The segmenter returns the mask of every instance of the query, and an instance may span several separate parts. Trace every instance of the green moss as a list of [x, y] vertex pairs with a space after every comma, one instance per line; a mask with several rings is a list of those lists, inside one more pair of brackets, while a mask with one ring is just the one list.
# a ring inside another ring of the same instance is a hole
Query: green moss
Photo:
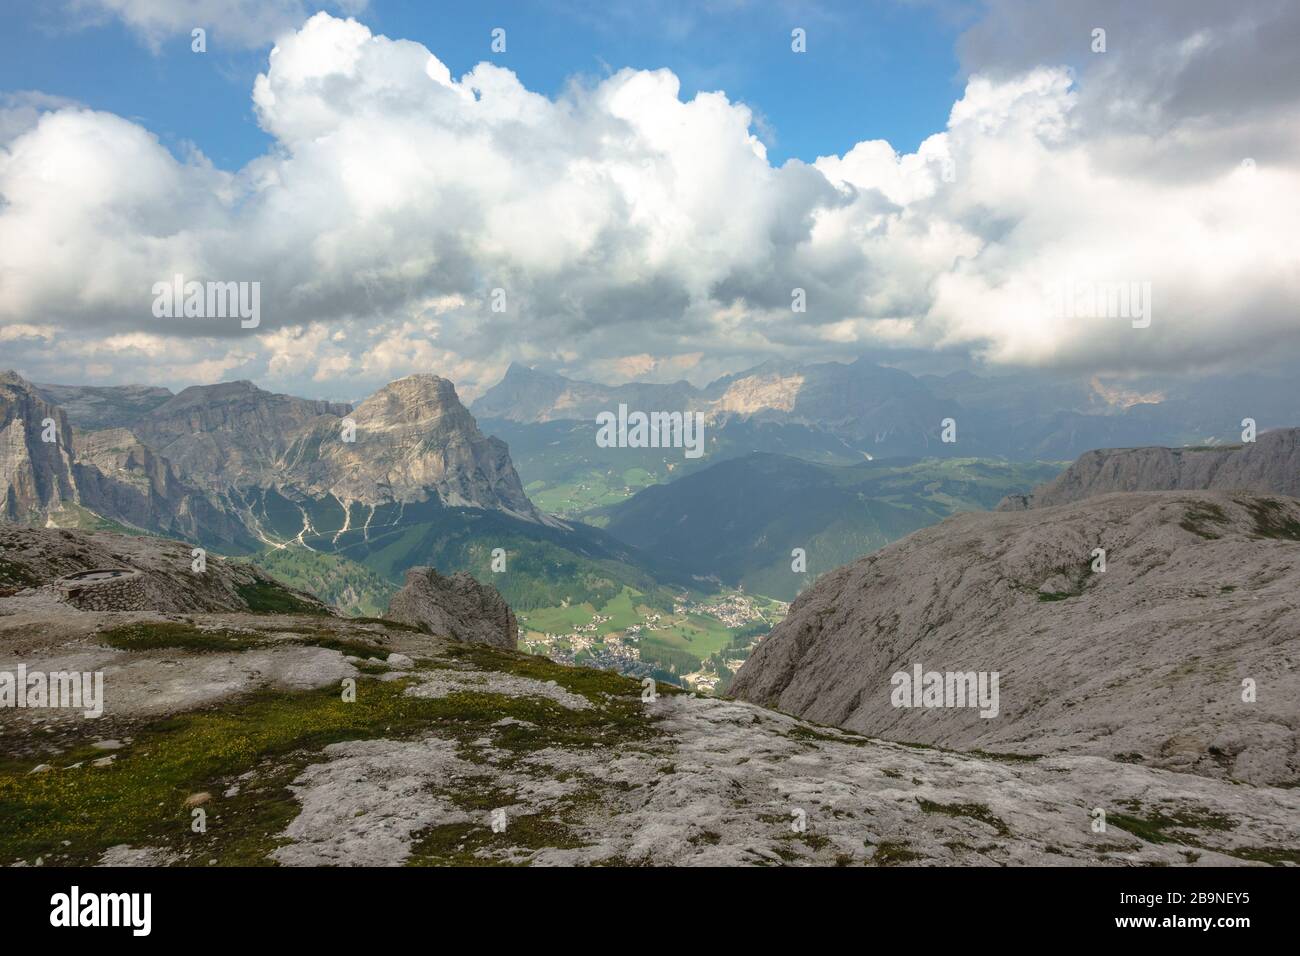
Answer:
[[[611, 671], [568, 666], [556, 663], [542, 656], [501, 650], [482, 644], [457, 642], [448, 645], [444, 652], [451, 659], [473, 664], [477, 669], [497, 671], [546, 682], [553, 681], [570, 692], [581, 695], [595, 703], [605, 703], [609, 698], [640, 703], [642, 688], [640, 682]], [[681, 689], [657, 681], [657, 693], [664, 696], [683, 693]]]
[[269, 641], [262, 635], [224, 630], [205, 630], [184, 622], [160, 621], [140, 621], [112, 628], [99, 633], [96, 640], [109, 646], [122, 650], [180, 649], [201, 652], [223, 652], [242, 651], [266, 645]]
[[1008, 763], [1028, 763], [1040, 760], [1043, 755], [1035, 754], [1023, 754], [991, 752], [979, 749], [975, 749], [967, 752], [972, 756]]
[[312, 631], [292, 641], [273, 639], [264, 634], [223, 629], [202, 629], [186, 622], [166, 621], [139, 621], [102, 631], [97, 637], [100, 642], [121, 650], [153, 650], [166, 649], [185, 650], [202, 653], [221, 653], [280, 645], [295, 644], [319, 647], [364, 659], [386, 659], [389, 649], [375, 643], [341, 636], [338, 631], [331, 629]]
[[1266, 863], [1275, 866], [1279, 866], [1285, 863], [1300, 865], [1300, 850], [1276, 847], [1253, 848], [1252, 847], [1222, 849], [1218, 851], [1240, 859]]
[[424, 633], [420, 627], [406, 623], [380, 617], [353, 617], [348, 619], [352, 623], [361, 623], [376, 624], [384, 626], [385, 628], [417, 633]]
[[872, 859], [873, 864], [879, 866], [892, 866], [923, 859], [922, 855], [911, 850], [906, 842], [883, 841], [876, 845], [876, 852]]
[[322, 634], [310, 635], [301, 639], [300, 643], [337, 651], [346, 656], [352, 656], [364, 659], [386, 659], [390, 652], [385, 648], [360, 640], [330, 636], [332, 632]]
[[467, 822], [440, 825], [427, 828], [414, 835], [411, 852], [407, 860], [407, 866], [468, 866], [501, 865], [501, 855], [513, 851], [535, 851], [545, 849], [576, 849], [586, 845], [573, 831], [569, 825], [549, 814], [539, 813], [507, 817], [507, 828], [499, 833], [493, 832], [486, 818], [481, 823]]
[[918, 802], [923, 812], [941, 814], [954, 817], [963, 817], [973, 819], [992, 827], [1002, 836], [1010, 836], [1011, 832], [1005, 822], [991, 812], [990, 808], [983, 804], [974, 803], [954, 804], [943, 804], [919, 798]]
[[856, 746], [868, 746], [872, 741], [868, 738], [845, 731], [829, 732], [805, 725], [798, 725], [786, 731], [785, 736], [789, 739], [799, 741], [810, 741], [851, 745]]
[[[1196, 836], [1182, 831], [1224, 831], [1234, 829], [1237, 824], [1228, 817], [1205, 810], [1182, 809], [1168, 814], [1158, 810], [1145, 817], [1134, 814], [1110, 813], [1106, 818], [1108, 824], [1113, 825], [1147, 842], [1155, 844], [1176, 843], [1188, 843], [1199, 846]], [[1127, 805], [1136, 810], [1139, 805], [1131, 801]]]

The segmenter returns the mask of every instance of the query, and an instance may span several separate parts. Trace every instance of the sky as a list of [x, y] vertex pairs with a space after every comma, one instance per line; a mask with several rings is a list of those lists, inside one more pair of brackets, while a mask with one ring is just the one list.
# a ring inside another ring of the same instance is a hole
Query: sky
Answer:
[[[186, 385], [241, 378], [295, 394], [351, 399], [417, 370], [448, 376], [471, 398], [516, 361], [599, 381], [691, 379], [697, 383], [771, 359], [792, 362], [922, 354], [984, 370], [1030, 368], [1133, 377], [1244, 369], [1296, 360], [1300, 253], [1293, 238], [1300, 205], [1300, 6], [1280, 0], [1069, 3], [1064, 0], [957, 0], [421, 3], [408, 0], [55, 0], [0, 6], [0, 363], [38, 381]], [[259, 311], [255, 327], [227, 317], [159, 314], [158, 290], [179, 274], [185, 282], [257, 283]]]

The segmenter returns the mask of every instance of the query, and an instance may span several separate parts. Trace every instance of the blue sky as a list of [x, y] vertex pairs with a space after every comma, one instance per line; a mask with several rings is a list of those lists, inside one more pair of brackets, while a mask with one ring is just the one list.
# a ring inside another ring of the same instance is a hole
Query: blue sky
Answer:
[[[883, 138], [905, 153], [942, 128], [963, 81], [953, 46], [965, 21], [946, 8], [887, 0], [840, 0], [826, 4], [671, 1], [637, 5], [547, 0], [467, 3], [412, 0], [373, 0], [359, 18], [376, 33], [423, 43], [458, 76], [485, 58], [514, 70], [526, 87], [553, 96], [573, 77], [601, 77], [611, 69], [668, 67], [681, 79], [684, 100], [698, 91], [722, 90], [756, 110], [773, 163], [843, 152], [862, 139]], [[7, 3], [0, 14], [0, 89], [9, 92], [32, 90], [62, 96], [135, 120], [172, 148], [191, 140], [220, 168], [233, 170], [265, 151], [271, 140], [258, 127], [249, 101], [253, 79], [266, 68], [268, 49], [233, 49], [211, 28], [207, 55], [194, 55], [185, 36], [166, 38], [156, 52], [117, 18], [79, 18], [54, 3], [24, 10]], [[798, 25], [808, 32], [808, 53], [796, 56], [790, 50], [790, 31]], [[507, 30], [507, 53], [494, 55], [489, 48], [490, 30], [499, 26]]]
[[[863, 354], [1116, 376], [1244, 367], [1297, 355], [1295, 222], [1300, 216], [1299, 5], [1278, 0], [820, 0], [648, 0], [615, 4], [585, 0], [432, 3], [413, 0], [6, 0], [0, 3], [0, 362], [37, 381], [144, 382], [174, 386], [243, 378], [297, 394], [354, 397], [413, 371], [437, 371], [470, 395], [496, 382], [512, 360], [589, 380], [705, 381], [768, 361], [849, 361]], [[151, 289], [181, 274], [194, 282], [247, 282], [262, 292], [258, 322], [159, 321]], [[1062, 322], [1049, 290], [1151, 289], [1141, 327], [1101, 308]], [[190, 52], [192, 26], [208, 26], [208, 52]], [[808, 52], [791, 52], [792, 28], [807, 30]], [[505, 54], [490, 50], [492, 28], [507, 30]]]

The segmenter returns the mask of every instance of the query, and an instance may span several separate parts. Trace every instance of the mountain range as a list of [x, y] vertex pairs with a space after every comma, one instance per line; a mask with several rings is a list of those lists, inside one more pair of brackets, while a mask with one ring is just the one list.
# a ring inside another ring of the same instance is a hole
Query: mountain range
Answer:
[[[702, 412], [717, 435], [736, 423], [782, 425], [836, 440], [850, 456], [995, 456], [1018, 460], [1069, 460], [1093, 448], [1152, 444], [1169, 446], [1227, 444], [1238, 442], [1244, 417], [1253, 418], [1261, 431], [1300, 422], [1300, 397], [1280, 375], [1224, 376], [1132, 382], [1029, 372], [984, 377], [968, 371], [917, 375], [861, 357], [850, 363], [810, 363], [772, 362], [696, 387], [684, 381], [667, 384], [633, 383], [609, 387], [515, 364], [470, 406], [479, 420], [498, 419], [526, 425], [588, 420], [623, 403], [642, 410], [690, 410]], [[943, 441], [943, 420], [956, 422], [955, 442]], [[788, 452], [756, 442], [744, 451]]]
[[[355, 405], [275, 394], [246, 381], [189, 387], [176, 394], [158, 388], [32, 384], [13, 372], [0, 375], [0, 509], [9, 523], [140, 531], [191, 541], [222, 553], [254, 555], [297, 585], [359, 610], [381, 606], [409, 568], [428, 565], [492, 580], [519, 610], [587, 602], [598, 608], [630, 586], [652, 606], [670, 607], [672, 590], [739, 587], [775, 598], [790, 599], [819, 575], [957, 512], [1029, 505], [1029, 489], [1057, 475], [1063, 462], [972, 456], [974, 450], [1066, 449], [1085, 435], [1192, 429], [1205, 404], [1185, 397], [1117, 396], [1113, 388], [1034, 377], [920, 376], [860, 359], [848, 364], [768, 364], [697, 388], [687, 383], [602, 386], [512, 364], [503, 379], [467, 409], [450, 380], [422, 373], [391, 382]], [[673, 448], [601, 448], [594, 440], [594, 415], [620, 404], [645, 410], [699, 410], [708, 422], [704, 457], [690, 460]], [[1046, 503], [1074, 493], [1061, 488], [1123, 488], [1105, 476], [1137, 468], [1117, 451], [1081, 457], [1065, 477], [1035, 493]], [[1245, 451], [1161, 450], [1165, 463], [1138, 468], [1199, 474], [1221, 459], [1223, 480], [1269, 457], [1248, 447]], [[956, 418], [957, 442], [940, 441], [940, 422]], [[1260, 401], [1261, 414], [1281, 414], [1285, 403]], [[1258, 448], [1272, 448], [1278, 433], [1265, 431]], [[1026, 423], [1017, 410], [1033, 406], [1038, 415]], [[1185, 487], [1172, 477], [1160, 487]]]
[[673, 570], [642, 561], [633, 550], [593, 527], [572, 526], [537, 509], [525, 494], [504, 441], [483, 434], [447, 379], [417, 374], [388, 384], [356, 406], [269, 393], [246, 381], [191, 387], [169, 397], [135, 387], [35, 386], [11, 371], [0, 379], [0, 505], [10, 523], [138, 531], [182, 538], [226, 553], [247, 554], [290, 546], [363, 563], [389, 582], [398, 583], [407, 568], [426, 564], [490, 575], [494, 550], [508, 554], [510, 574], [499, 577], [508, 598], [523, 608], [584, 598], [593, 591], [612, 596], [627, 584], [651, 594]]

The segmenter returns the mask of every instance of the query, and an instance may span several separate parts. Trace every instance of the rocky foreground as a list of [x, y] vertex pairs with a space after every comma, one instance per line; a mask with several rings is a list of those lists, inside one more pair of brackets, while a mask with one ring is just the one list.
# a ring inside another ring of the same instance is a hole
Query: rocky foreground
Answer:
[[102, 863], [339, 865], [548, 864], [957, 864], [1254, 864], [1300, 862], [1300, 795], [1295, 790], [1252, 786], [1084, 756], [969, 754], [873, 739], [809, 723], [753, 704], [701, 698], [420, 630], [414, 625], [303, 612], [85, 612], [63, 604], [51, 590], [30, 587], [0, 601], [0, 671], [101, 671], [105, 676], [105, 713], [98, 719], [46, 709], [0, 709], [0, 863], [34, 865]]

